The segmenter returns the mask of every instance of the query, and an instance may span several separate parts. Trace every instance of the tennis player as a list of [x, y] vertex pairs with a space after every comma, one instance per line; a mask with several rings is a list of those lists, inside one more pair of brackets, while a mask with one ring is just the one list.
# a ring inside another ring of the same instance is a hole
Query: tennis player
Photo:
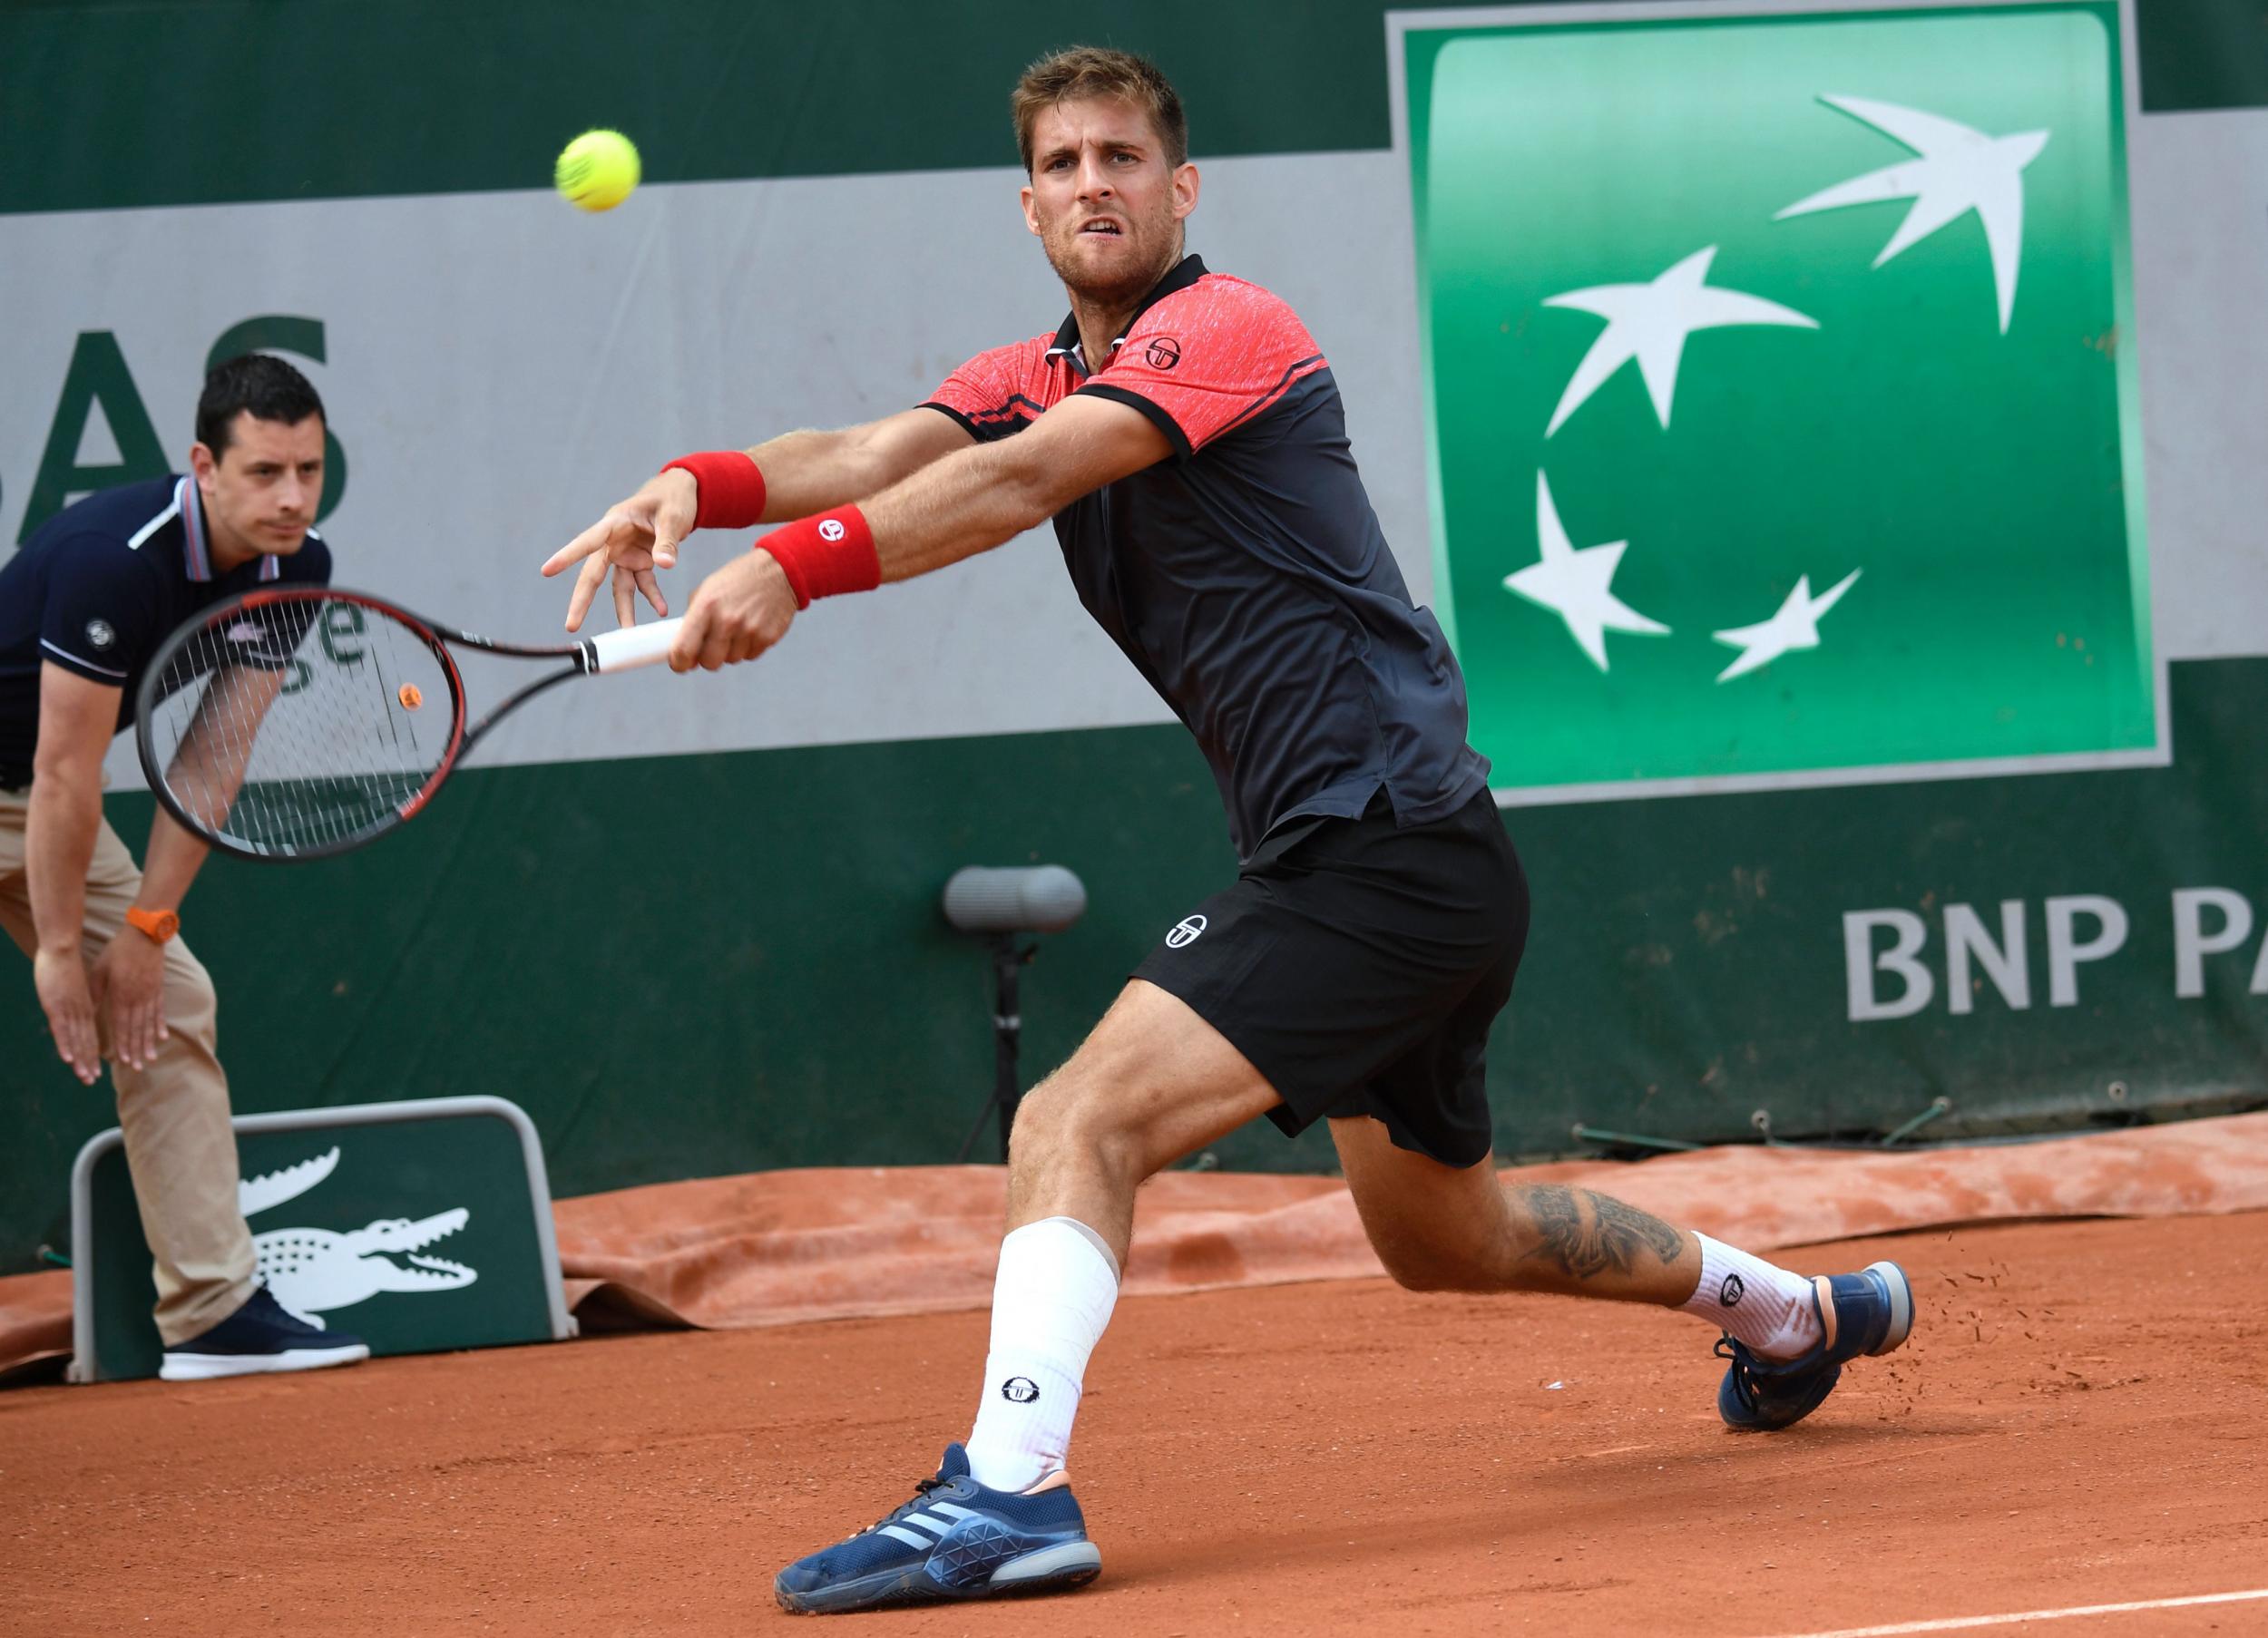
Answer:
[[677, 460], [546, 562], [546, 574], [582, 561], [567, 619], [574, 629], [609, 574], [623, 620], [639, 593], [666, 613], [655, 577], [692, 528], [790, 520], [699, 585], [670, 661], [679, 670], [752, 659], [780, 640], [808, 601], [938, 570], [1051, 519], [1081, 600], [1196, 736], [1213, 770], [1242, 865], [1238, 880], [1179, 919], [1070, 1060], [1024, 1099], [1012, 1138], [1009, 1208], [975, 1427], [908, 1501], [864, 1531], [785, 1568], [775, 1592], [790, 1611], [827, 1612], [1080, 1584], [1100, 1569], [1064, 1469], [1086, 1367], [1114, 1307], [1139, 1183], [1260, 1115], [1290, 1135], [1325, 1118], [1369, 1237], [1391, 1274], [1412, 1290], [1551, 1292], [1679, 1308], [1725, 1333], [1721, 1413], [1736, 1428], [1784, 1428], [1822, 1403], [1848, 1360], [1896, 1348], [1911, 1326], [1911, 1290], [1895, 1264], [1808, 1279], [1586, 1189], [1498, 1183], [1482, 1068], [1488, 1029], [1510, 995], [1530, 920], [1527, 886], [1467, 732], [1463, 682], [1434, 617], [1413, 605], [1351, 457], [1339, 392], [1323, 350], [1284, 300], [1186, 254], [1183, 230], [1201, 192], [1179, 98], [1151, 63], [1116, 51], [1076, 49], [1034, 63], [1012, 94], [1026, 220], [1067, 289], [1071, 313], [1059, 329], [971, 358], [924, 405], [866, 425]]

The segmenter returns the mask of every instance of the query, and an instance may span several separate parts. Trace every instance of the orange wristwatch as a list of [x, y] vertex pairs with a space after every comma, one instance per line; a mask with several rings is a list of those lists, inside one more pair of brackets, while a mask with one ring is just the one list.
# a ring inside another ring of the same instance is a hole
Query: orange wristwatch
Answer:
[[137, 907], [130, 907], [125, 913], [126, 921], [161, 946], [175, 936], [179, 930], [180, 919], [177, 912], [171, 910], [149, 911]]

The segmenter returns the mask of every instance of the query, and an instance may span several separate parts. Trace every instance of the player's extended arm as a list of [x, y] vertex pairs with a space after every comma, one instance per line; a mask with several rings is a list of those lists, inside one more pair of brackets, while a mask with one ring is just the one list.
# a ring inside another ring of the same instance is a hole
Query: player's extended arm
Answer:
[[[766, 477], [765, 522], [787, 521], [865, 500], [908, 478], [943, 457], [970, 449], [973, 440], [961, 424], [934, 409], [917, 408], [836, 432], [795, 431], [747, 451]], [[690, 474], [676, 468], [673, 475], [689, 480]]]
[[59, 1054], [84, 1083], [93, 1085], [101, 1068], [95, 1010], [99, 1000], [83, 960], [82, 930], [86, 878], [102, 818], [102, 765], [105, 747], [117, 730], [121, 688], [92, 681], [51, 661], [44, 661], [40, 679], [40, 707], [33, 783], [26, 819], [26, 875], [36, 940], [34, 960], [36, 990]]
[[[884, 582], [908, 580], [992, 548], [1049, 519], [1078, 498], [1167, 458], [1172, 452], [1163, 434], [1144, 414], [1117, 400], [1077, 394], [1051, 408], [1019, 434], [936, 461], [860, 506]], [[708, 668], [756, 658], [783, 637], [797, 608], [797, 595], [772, 551], [759, 541], [757, 550], [713, 572], [697, 591], [670, 657], [673, 669]], [[813, 526], [807, 522], [789, 525], [789, 533]]]
[[884, 583], [913, 578], [991, 549], [1044, 522], [1088, 493], [1164, 460], [1173, 453], [1165, 436], [1147, 416], [1119, 400], [1073, 395], [1047, 411], [1019, 434], [943, 460], [877, 494], [860, 508], [874, 533]]
[[[957, 421], [933, 409], [917, 408], [845, 429], [791, 432], [747, 450], [765, 481], [764, 522], [797, 518], [874, 495], [941, 458], [969, 447], [973, 440]], [[673, 567], [679, 544], [693, 531], [699, 502], [694, 474], [679, 467], [660, 473], [546, 561], [541, 571], [548, 578], [582, 561], [564, 623], [576, 631], [611, 569], [614, 573], [614, 600], [618, 621], [626, 627], [634, 621], [633, 587], [660, 615], [669, 610], [653, 570]]]

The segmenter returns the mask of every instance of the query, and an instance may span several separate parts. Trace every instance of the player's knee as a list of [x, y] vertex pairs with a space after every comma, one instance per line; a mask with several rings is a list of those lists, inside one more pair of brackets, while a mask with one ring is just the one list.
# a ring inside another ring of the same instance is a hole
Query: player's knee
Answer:
[[1481, 1289], [1474, 1272], [1454, 1258], [1444, 1256], [1435, 1248], [1405, 1243], [1373, 1243], [1387, 1272], [1402, 1289], [1418, 1292], [1435, 1292]]
[[1023, 1097], [1016, 1110], [1010, 1135], [1009, 1159], [1012, 1169], [1022, 1172], [1050, 1164], [1070, 1146], [1072, 1123], [1067, 1103], [1051, 1082], [1045, 1082]]
[[1009, 1154], [1012, 1171], [1026, 1175], [1065, 1164], [1100, 1167], [1113, 1174], [1125, 1174], [1129, 1184], [1140, 1181], [1144, 1149], [1139, 1134], [1127, 1131], [1122, 1116], [1109, 1099], [1091, 1094], [1076, 1083], [1054, 1077], [1023, 1098], [1012, 1128]]

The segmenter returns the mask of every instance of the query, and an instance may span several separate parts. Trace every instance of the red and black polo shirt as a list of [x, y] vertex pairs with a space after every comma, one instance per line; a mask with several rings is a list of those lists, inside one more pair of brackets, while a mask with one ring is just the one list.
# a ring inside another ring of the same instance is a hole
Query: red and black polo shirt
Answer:
[[1270, 830], [1296, 816], [1358, 816], [1383, 788], [1403, 826], [1449, 814], [1485, 785], [1489, 765], [1467, 745], [1463, 680], [1433, 615], [1413, 605], [1363, 487], [1347, 440], [1342, 400], [1322, 350], [1287, 304], [1261, 287], [1209, 271], [1189, 255], [1149, 293], [1099, 367], [1082, 357], [1075, 317], [1055, 333], [981, 354], [953, 373], [927, 403], [985, 442], [1014, 434], [1074, 391], [1100, 395], [1139, 409], [1164, 433], [1174, 457], [1080, 498], [1053, 519], [1061, 547], [1082, 603], [1196, 736], [1220, 789], [1235, 845], [1248, 860]]

